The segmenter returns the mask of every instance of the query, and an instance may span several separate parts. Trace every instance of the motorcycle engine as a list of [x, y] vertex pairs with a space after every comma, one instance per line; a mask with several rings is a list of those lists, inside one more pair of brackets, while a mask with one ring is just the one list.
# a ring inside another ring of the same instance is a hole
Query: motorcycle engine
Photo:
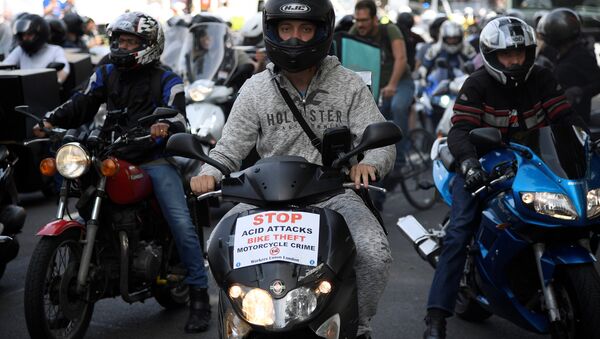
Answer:
[[142, 281], [150, 282], [155, 281], [160, 272], [160, 268], [162, 260], [162, 247], [152, 242], [148, 243], [144, 241], [140, 241], [138, 246], [133, 255], [132, 273], [135, 278]]

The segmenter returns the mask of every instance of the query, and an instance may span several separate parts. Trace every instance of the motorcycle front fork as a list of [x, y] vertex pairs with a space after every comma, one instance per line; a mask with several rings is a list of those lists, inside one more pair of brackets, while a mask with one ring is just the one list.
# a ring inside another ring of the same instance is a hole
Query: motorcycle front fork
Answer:
[[561, 320], [560, 314], [556, 297], [555, 292], [553, 288], [553, 284], [551, 282], [546, 284], [542, 267], [541, 262], [545, 249], [545, 245], [542, 243], [535, 243], [533, 247], [538, 273], [544, 297], [546, 308], [551, 323], [560, 322]]
[[85, 291], [91, 258], [92, 257], [95, 240], [99, 225], [98, 221], [100, 213], [101, 202], [105, 193], [106, 181], [106, 177], [102, 176], [97, 186], [97, 191], [90, 220], [87, 221], [86, 226], [86, 238], [85, 240], [77, 277], [77, 292], [82, 293]]

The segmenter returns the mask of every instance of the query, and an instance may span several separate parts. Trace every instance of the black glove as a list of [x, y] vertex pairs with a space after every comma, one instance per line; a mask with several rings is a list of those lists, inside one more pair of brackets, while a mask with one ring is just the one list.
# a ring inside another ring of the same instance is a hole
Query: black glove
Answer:
[[478, 160], [474, 158], [468, 158], [461, 163], [461, 171], [465, 178], [465, 182], [464, 187], [467, 191], [472, 192], [483, 186], [487, 183], [488, 179], [486, 174]]

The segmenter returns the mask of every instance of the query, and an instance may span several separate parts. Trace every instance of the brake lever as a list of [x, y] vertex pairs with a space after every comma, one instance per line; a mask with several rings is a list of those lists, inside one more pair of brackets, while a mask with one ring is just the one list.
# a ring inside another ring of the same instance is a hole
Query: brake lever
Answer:
[[490, 188], [494, 185], [505, 181], [511, 178], [514, 175], [508, 174], [504, 174], [498, 178], [493, 180], [479, 188], [470, 194], [473, 197], [477, 196], [480, 193]]

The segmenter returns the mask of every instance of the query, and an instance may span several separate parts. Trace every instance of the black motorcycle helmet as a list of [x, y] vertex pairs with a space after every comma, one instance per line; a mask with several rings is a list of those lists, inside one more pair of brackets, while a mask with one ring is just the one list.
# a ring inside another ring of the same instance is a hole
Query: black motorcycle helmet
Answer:
[[434, 42], [437, 42], [438, 40], [440, 28], [443, 23], [449, 19], [445, 16], [440, 16], [433, 20], [429, 27], [429, 33]]
[[345, 15], [345, 16], [341, 18], [335, 27], [334, 30], [335, 33], [340, 32], [348, 32], [354, 24], [354, 19], [353, 15]]
[[412, 13], [408, 12], [402, 12], [397, 15], [396, 23], [399, 27], [403, 27], [409, 30], [413, 27], [414, 23], [414, 18]]
[[[486, 71], [496, 80], [505, 85], [512, 87], [517, 86], [525, 81], [534, 65], [536, 48], [536, 43], [535, 34], [532, 27], [522, 20], [512, 17], [498, 17], [487, 24], [483, 29], [480, 35], [480, 47]], [[524, 49], [526, 57], [522, 66], [507, 68], [502, 65], [498, 59], [497, 54], [500, 50]]]
[[[263, 13], [263, 33], [267, 55], [276, 66], [293, 73], [302, 71], [320, 63], [328, 54], [332, 42], [335, 23], [335, 15], [333, 7], [329, 0], [304, 0], [292, 2], [288, 0], [269, 0], [265, 5]], [[278, 23], [283, 20], [303, 20], [315, 23], [317, 27], [314, 38], [307, 42], [303, 42], [298, 39], [290, 39], [284, 42], [278, 35]]]
[[[128, 12], [120, 16], [106, 28], [110, 43], [110, 52], [109, 57], [111, 62], [121, 70], [128, 70], [159, 62], [159, 60], [164, 48], [164, 36], [161, 25], [155, 19], [150, 16], [140, 12]], [[118, 39], [121, 34], [128, 34], [133, 35], [141, 39], [142, 43], [138, 49], [131, 51], [119, 48], [119, 44]]]
[[557, 48], [568, 42], [576, 40], [581, 35], [581, 22], [577, 14], [572, 10], [565, 8], [557, 8], [542, 17], [537, 26], [537, 32], [545, 43], [555, 48]]
[[[41, 49], [42, 46], [48, 41], [50, 33], [49, 25], [47, 23], [43, 18], [38, 15], [32, 14], [27, 14], [16, 21], [13, 26], [15, 35], [19, 45], [27, 54], [31, 56]], [[22, 39], [25, 34], [34, 34], [34, 39], [26, 41]]]
[[84, 34], [84, 25], [85, 25], [83, 20], [78, 14], [72, 13], [68, 13], [64, 15], [63, 20], [66, 25], [67, 29], [68, 32], [74, 34], [79, 37], [83, 36]]
[[49, 18], [51, 19], [46, 19], [49, 26], [50, 32], [49, 38], [48, 42], [51, 44], [61, 46], [63, 45], [66, 39], [67, 26], [62, 20], [54, 18]]

